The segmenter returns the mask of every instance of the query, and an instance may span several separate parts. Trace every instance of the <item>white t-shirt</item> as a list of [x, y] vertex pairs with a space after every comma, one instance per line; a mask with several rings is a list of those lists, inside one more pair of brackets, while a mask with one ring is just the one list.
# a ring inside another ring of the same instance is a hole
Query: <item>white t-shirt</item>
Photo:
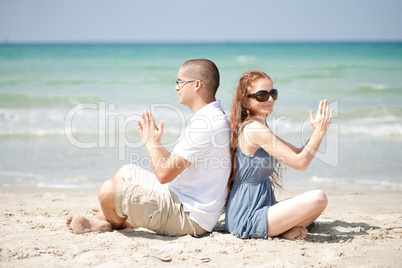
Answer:
[[172, 153], [193, 163], [168, 184], [170, 190], [178, 196], [186, 211], [190, 212], [190, 219], [198, 223], [201, 227], [207, 231], [212, 231], [220, 216], [226, 201], [227, 193], [227, 183], [231, 170], [231, 160], [229, 143], [230, 139], [228, 118], [224, 113], [219, 101], [215, 101], [205, 106], [195, 113], [188, 123], [186, 128], [180, 138], [179, 142], [174, 148]]

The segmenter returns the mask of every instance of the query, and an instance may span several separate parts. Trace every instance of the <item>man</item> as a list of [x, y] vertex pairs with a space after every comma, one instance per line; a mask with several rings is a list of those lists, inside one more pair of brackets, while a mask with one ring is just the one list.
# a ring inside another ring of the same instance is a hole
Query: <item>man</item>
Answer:
[[174, 236], [190, 234], [196, 237], [212, 231], [223, 209], [227, 195], [227, 183], [231, 168], [229, 145], [229, 125], [228, 120], [215, 96], [217, 90], [219, 86], [219, 72], [216, 66], [212, 61], [204, 59], [186, 61], [179, 70], [176, 89], [179, 93], [179, 102], [189, 107], [194, 114], [179, 141], [171, 153], [166, 150], [161, 143], [164, 127], [163, 120], [157, 128], [152, 114], [148, 111], [143, 112], [137, 125], [141, 138], [147, 149], [150, 157], [153, 173], [147, 171], [135, 165], [126, 165], [119, 169], [112, 180], [105, 181], [98, 192], [101, 209], [94, 210], [94, 217], [89, 219], [82, 216], [67, 216], [66, 223], [72, 233], [81, 233], [131, 227], [144, 227], [164, 235]]

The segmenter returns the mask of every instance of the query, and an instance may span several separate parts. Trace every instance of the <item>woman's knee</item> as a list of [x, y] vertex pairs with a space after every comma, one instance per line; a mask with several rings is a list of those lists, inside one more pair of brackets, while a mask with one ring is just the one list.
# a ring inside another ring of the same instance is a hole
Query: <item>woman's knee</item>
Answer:
[[314, 205], [319, 209], [320, 209], [324, 210], [326, 207], [328, 203], [328, 200], [326, 194], [321, 190], [316, 190], [311, 192], [311, 199]]

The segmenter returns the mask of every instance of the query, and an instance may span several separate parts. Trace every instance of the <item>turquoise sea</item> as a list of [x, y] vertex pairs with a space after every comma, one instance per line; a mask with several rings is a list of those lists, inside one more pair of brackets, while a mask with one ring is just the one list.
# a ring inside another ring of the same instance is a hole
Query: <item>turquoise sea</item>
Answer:
[[230, 115], [233, 93], [241, 74], [250, 70], [262, 70], [272, 77], [279, 92], [274, 111], [268, 120], [271, 129], [281, 137], [299, 146], [308, 140], [311, 129], [308, 122], [308, 109], [315, 110], [320, 100], [327, 97], [335, 111], [333, 122], [316, 158], [305, 173], [287, 168], [282, 181], [286, 189], [393, 190], [402, 190], [402, 43], [295, 43], [229, 44], [0, 44], [0, 187], [96, 188], [105, 180], [111, 178], [116, 170], [124, 163], [134, 162], [148, 168], [147, 153], [139, 138], [136, 123], [140, 112], [145, 109], [154, 111], [157, 121], [166, 120], [166, 131], [163, 142], [169, 149], [173, 147], [191, 114], [189, 109], [179, 104], [175, 84], [179, 67], [184, 61], [194, 58], [207, 58], [216, 62], [221, 74], [221, 85], [217, 95], [226, 111]]

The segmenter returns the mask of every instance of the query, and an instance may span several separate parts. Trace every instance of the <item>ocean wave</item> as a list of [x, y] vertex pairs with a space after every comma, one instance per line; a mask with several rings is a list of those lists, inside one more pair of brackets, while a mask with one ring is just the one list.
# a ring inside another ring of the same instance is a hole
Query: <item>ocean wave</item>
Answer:
[[352, 179], [350, 178], [326, 177], [312, 176], [312, 177], [305, 179], [296, 180], [288, 183], [287, 188], [299, 189], [305, 189], [305, 185], [309, 185], [312, 187], [317, 187], [326, 190], [326, 189], [349, 190], [391, 190], [402, 191], [402, 182], [393, 180], [381, 179], [381, 180], [357, 178]]
[[17, 86], [22, 84], [26, 84], [33, 83], [33, 82], [38, 80], [38, 77], [34, 76], [30, 76], [32, 77], [25, 77], [17, 79], [4, 79], [4, 78], [0, 80], [0, 87], [11, 86]]
[[400, 87], [395, 87], [384, 84], [363, 83], [361, 83], [356, 86], [349, 91], [352, 94], [362, 94], [362, 93], [366, 94], [370, 93], [377, 94], [381, 93], [382, 94], [386, 93], [387, 94], [391, 94], [402, 95], [402, 88]]
[[330, 72], [326, 71], [328, 72], [316, 72], [307, 74], [303, 74], [295, 76], [292, 81], [296, 81], [304, 79], [311, 79], [315, 80], [320, 79], [329, 79], [340, 78], [343, 76], [341, 75], [336, 73]]
[[[81, 175], [77, 176], [63, 176], [43, 174], [31, 172], [2, 170], [4, 171], [0, 171], [0, 187], [27, 187], [65, 189], [90, 188], [98, 188], [101, 184], [103, 180], [99, 178], [93, 178]], [[286, 182], [285, 189], [305, 189], [307, 184], [311, 188], [317, 188], [325, 190], [356, 190], [360, 191], [365, 190], [371, 190], [386, 191], [390, 190], [397, 191], [402, 191], [402, 183], [400, 180], [382, 179], [381, 180], [375, 179], [352, 178], [330, 177], [312, 176], [308, 178], [295, 178]]]
[[[363, 135], [361, 136], [384, 138], [402, 138], [402, 124], [381, 124], [374, 126], [350, 126], [346, 127], [341, 124], [338, 130], [330, 129], [328, 131], [332, 135], [353, 136]], [[116, 139], [123, 137], [129, 141], [133, 142], [139, 140], [139, 135], [138, 130], [134, 129], [130, 130], [125, 130], [109, 131], [106, 133], [100, 133], [98, 129], [75, 129], [67, 132], [70, 133], [78, 140], [89, 141], [101, 139], [112, 139], [112, 137], [118, 137]], [[35, 138], [58, 137], [67, 137], [66, 130], [62, 128], [57, 129], [33, 128], [30, 129], [4, 129], [0, 130], [0, 137], [11, 137], [18, 138], [31, 137]], [[286, 137], [293, 136], [303, 136], [304, 134], [295, 126], [290, 126], [283, 128], [277, 131], [277, 135]], [[164, 135], [164, 142], [168, 142], [175, 141], [180, 135], [180, 129], [176, 128], [170, 128], [165, 130]]]
[[[7, 137], [21, 138], [32, 137], [42, 138], [51, 137], [63, 137], [71, 134], [79, 139], [90, 140], [97, 139], [104, 136], [108, 138], [125, 136], [135, 140], [139, 139], [139, 135], [137, 127], [137, 121], [142, 110], [120, 110], [119, 113], [110, 112], [104, 104], [104, 110], [100, 110], [85, 109], [80, 111], [76, 110], [62, 109], [60, 108], [42, 109], [0, 109], [0, 137]], [[185, 125], [177, 123], [177, 114], [169, 113], [164, 110], [163, 117], [167, 122], [165, 129], [165, 136], [167, 140], [171, 140], [178, 136], [183, 129]], [[156, 117], [158, 123], [161, 119], [158, 118], [162, 115], [160, 111]], [[72, 119], [67, 115], [72, 111]]]
[[68, 108], [80, 103], [97, 103], [104, 100], [101, 97], [94, 95], [64, 96], [57, 95], [35, 96], [31, 96], [23, 94], [11, 93], [0, 93], [0, 108], [26, 108], [24, 109], [33, 108]]
[[383, 91], [388, 89], [390, 88], [386, 85], [381, 84], [377, 84], [363, 83], [364, 84], [359, 84], [357, 87], [357, 89], [363, 89], [378, 90]]
[[388, 105], [379, 105], [379, 106], [360, 108], [351, 110], [347, 112], [341, 112], [339, 117], [344, 120], [361, 119], [366, 120], [375, 118], [380, 121], [382, 117], [386, 121], [395, 121], [402, 120], [402, 107], [398, 106]]
[[[349, 135], [361, 135], [369, 137], [377, 137], [400, 138], [402, 137], [402, 109], [398, 107], [383, 106], [378, 108], [355, 110], [349, 113], [344, 113], [333, 118], [328, 132], [332, 134]], [[268, 119], [268, 124], [273, 132], [278, 134], [279, 136], [283, 135], [302, 136], [306, 131], [311, 130], [309, 117], [299, 121], [291, 119], [281, 120], [280, 116], [277, 121]]]
[[36, 129], [4, 129], [0, 130], [0, 136], [7, 137], [5, 136], [16, 137], [38, 137], [59, 136], [64, 136], [65, 134], [64, 129], [42, 129], [38, 128]]
[[131, 77], [127, 77], [118, 79], [112, 78], [113, 79], [108, 79], [100, 75], [95, 79], [66, 78], [52, 78], [44, 76], [37, 76], [31, 75], [28, 77], [19, 76], [19, 79], [13, 78], [8, 79], [4, 78], [0, 80], [0, 87], [10, 87], [15, 88], [18, 86], [25, 85], [28, 87], [38, 83], [46, 87], [50, 86], [52, 91], [56, 88], [56, 89], [60, 89], [68, 87], [74, 87], [81, 86], [84, 88], [89, 86], [93, 87], [108, 86], [135, 86], [143, 82], [138, 80]]
[[401, 138], [402, 136], [402, 124], [396, 123], [394, 124], [380, 124], [369, 126], [356, 126], [340, 127], [340, 134], [343, 135], [360, 135], [376, 137], [394, 137]]
[[401, 67], [402, 66], [389, 64], [390, 65], [382, 65], [377, 63], [379, 62], [374, 62], [377, 64], [356, 63], [350, 63], [346, 64], [342, 63], [329, 65], [320, 66], [320, 68], [324, 70], [339, 71], [362, 70], [366, 70], [371, 72], [376, 71], [402, 71]]
[[[26, 129], [21, 128], [17, 129], [0, 129], [0, 137], [19, 139], [32, 138], [45, 139], [51, 137], [61, 139], [72, 139], [84, 143], [103, 141], [107, 143], [120, 143], [118, 142], [135, 143], [140, 142], [140, 136], [137, 129], [129, 129], [113, 130], [105, 132], [100, 132], [99, 129], [92, 129], [76, 128], [72, 130], [67, 130], [63, 128], [24, 128]], [[180, 129], [171, 127], [166, 129], [165, 128], [163, 140], [164, 144], [175, 144], [180, 136]]]
[[[33, 126], [29, 128], [16, 128], [0, 129], [0, 137], [11, 137], [18, 138], [31, 137], [44, 138], [53, 136], [56, 137], [64, 137], [71, 134], [78, 139], [89, 140], [102, 138], [106, 135], [110, 140], [113, 136], [118, 138], [123, 136], [130, 140], [135, 140], [139, 139], [139, 134], [137, 128], [123, 129], [108, 129], [104, 130], [95, 127], [91, 128], [80, 128], [66, 129], [62, 126], [57, 128], [53, 127], [46, 128]], [[339, 134], [345, 136], [352, 136], [361, 135], [370, 137], [391, 138], [402, 138], [402, 124], [398, 123], [379, 124], [367, 125], [357, 125], [350, 123], [346, 124], [341, 122], [337, 125], [329, 128], [328, 132], [332, 135], [336, 135]], [[303, 136], [308, 127], [304, 128], [300, 125], [286, 123], [278, 127], [273, 132], [280, 136]], [[165, 129], [164, 134], [164, 141], [169, 140], [176, 140], [180, 135], [181, 129], [177, 127], [170, 127]]]
[[347, 64], [343, 63], [338, 63], [340, 64], [332, 64], [320, 67], [323, 69], [334, 71], [342, 71], [354, 69], [358, 69], [358, 70], [367, 68], [368, 66], [363, 64], [357, 63], [351, 63]]
[[253, 55], [240, 55], [236, 57], [236, 61], [239, 63], [243, 64], [248, 63], [255, 63], [256, 61], [256, 57]]
[[[138, 106], [135, 110], [125, 109], [119, 109], [111, 112], [106, 104], [94, 104], [96, 109], [77, 108], [73, 109], [60, 108], [6, 109], [0, 109], [0, 136], [5, 137], [9, 136], [28, 137], [65, 136], [66, 132], [81, 137], [97, 137], [101, 135], [125, 135], [136, 138], [138, 134], [136, 123], [142, 110]], [[361, 135], [375, 137], [402, 137], [402, 111], [400, 107], [384, 105], [372, 108], [355, 109], [347, 113], [342, 113], [333, 118], [329, 133], [335, 132], [344, 135]], [[303, 119], [297, 109], [290, 110], [291, 116], [272, 115], [268, 117], [267, 121], [271, 130], [279, 135], [300, 136], [312, 129], [307, 115]], [[179, 109], [165, 108], [156, 108], [155, 119], [157, 123], [165, 119], [165, 136], [172, 140], [181, 133], [191, 115], [187, 113], [181, 114]], [[100, 111], [102, 105], [104, 110]]]
[[44, 85], [49, 85], [53, 87], [56, 86], [67, 86], [88, 85], [100, 85], [104, 83], [100, 80], [77, 79], [43, 79], [39, 77], [33, 77], [31, 78], [27, 78], [11, 79], [7, 80], [3, 79], [0, 83], [0, 87], [7, 86], [13, 86], [13, 87], [25, 84], [28, 84], [40, 81]]
[[68, 86], [87, 85], [100, 85], [104, 83], [104, 82], [99, 80], [79, 79], [49, 79], [43, 82], [46, 84], [52, 86]]
[[8, 171], [0, 171], [0, 187], [26, 187], [49, 188], [69, 188], [73, 189], [82, 188], [94, 188], [99, 187], [100, 184], [98, 180], [90, 178], [86, 176], [76, 176], [60, 177], [30, 172]]

